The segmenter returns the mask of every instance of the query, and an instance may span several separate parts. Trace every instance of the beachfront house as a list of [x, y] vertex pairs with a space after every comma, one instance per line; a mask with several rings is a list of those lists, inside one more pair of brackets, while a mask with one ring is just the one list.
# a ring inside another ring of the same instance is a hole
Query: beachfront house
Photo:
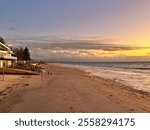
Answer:
[[17, 57], [12, 56], [13, 52], [11, 51], [10, 47], [7, 46], [7, 45], [0, 42], [0, 68], [7, 67], [5, 68], [10, 67], [14, 64], [12, 63], [16, 63], [17, 61]]

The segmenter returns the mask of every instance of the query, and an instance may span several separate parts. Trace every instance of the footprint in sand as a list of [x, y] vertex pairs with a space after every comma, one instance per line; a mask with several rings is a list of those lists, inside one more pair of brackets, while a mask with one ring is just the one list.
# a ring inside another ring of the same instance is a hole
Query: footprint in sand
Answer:
[[73, 110], [73, 107], [70, 107], [71, 110]]
[[130, 111], [133, 111], [131, 112], [135, 111], [135, 110], [131, 108]]
[[31, 85], [29, 84], [25, 84], [21, 87], [25, 87]]
[[12, 84], [12, 86], [18, 86], [20, 84]]
[[8, 87], [6, 88], [7, 90], [12, 89], [12, 87]]
[[2, 97], [2, 98], [6, 96], [7, 95], [9, 94], [7, 93], [11, 92], [6, 89], [0, 92], [0, 97]]

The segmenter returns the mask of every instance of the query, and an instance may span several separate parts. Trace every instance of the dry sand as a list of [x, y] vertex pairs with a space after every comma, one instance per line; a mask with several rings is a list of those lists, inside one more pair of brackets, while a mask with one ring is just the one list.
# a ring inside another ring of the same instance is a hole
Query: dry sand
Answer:
[[[48, 65], [44, 65], [45, 68], [43, 72], [43, 79], [41, 75], [36, 76], [32, 75], [31, 76], [27, 75], [5, 75], [5, 81], [2, 81], [2, 77], [0, 74], [0, 112], [150, 112], [150, 95], [147, 93], [145, 93], [131, 89], [128, 87], [110, 80], [105, 79], [96, 77], [95, 76], [91, 76], [83, 71], [76, 69], [71, 68], [67, 68], [55, 65]], [[48, 76], [48, 69], [51, 72]]]

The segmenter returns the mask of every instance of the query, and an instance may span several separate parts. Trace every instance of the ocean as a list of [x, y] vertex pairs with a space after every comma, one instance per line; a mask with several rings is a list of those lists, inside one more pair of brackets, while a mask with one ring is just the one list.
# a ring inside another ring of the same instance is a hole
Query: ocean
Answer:
[[146, 92], [150, 92], [150, 62], [78, 62], [74, 63], [62, 63], [60, 64], [68, 67], [79, 68], [85, 70], [86, 72], [90, 72], [93, 76], [94, 75], [108, 79], [111, 79], [115, 81], [126, 85], [138, 90], [141, 90]]

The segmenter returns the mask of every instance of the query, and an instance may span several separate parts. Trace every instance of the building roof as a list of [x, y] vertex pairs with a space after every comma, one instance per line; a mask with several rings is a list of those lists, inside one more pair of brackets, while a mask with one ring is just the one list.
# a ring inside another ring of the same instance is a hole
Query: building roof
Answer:
[[9, 51], [10, 52], [11, 51], [9, 47], [6, 45], [0, 42], [0, 50]]
[[11, 55], [12, 53], [11, 49], [6, 45], [0, 42], [0, 52], [2, 51], [2, 54], [1, 52], [0, 54], [1, 54], [0, 57], [0, 59], [5, 60], [3, 59], [8, 60], [17, 60], [17, 57], [15, 57]]

